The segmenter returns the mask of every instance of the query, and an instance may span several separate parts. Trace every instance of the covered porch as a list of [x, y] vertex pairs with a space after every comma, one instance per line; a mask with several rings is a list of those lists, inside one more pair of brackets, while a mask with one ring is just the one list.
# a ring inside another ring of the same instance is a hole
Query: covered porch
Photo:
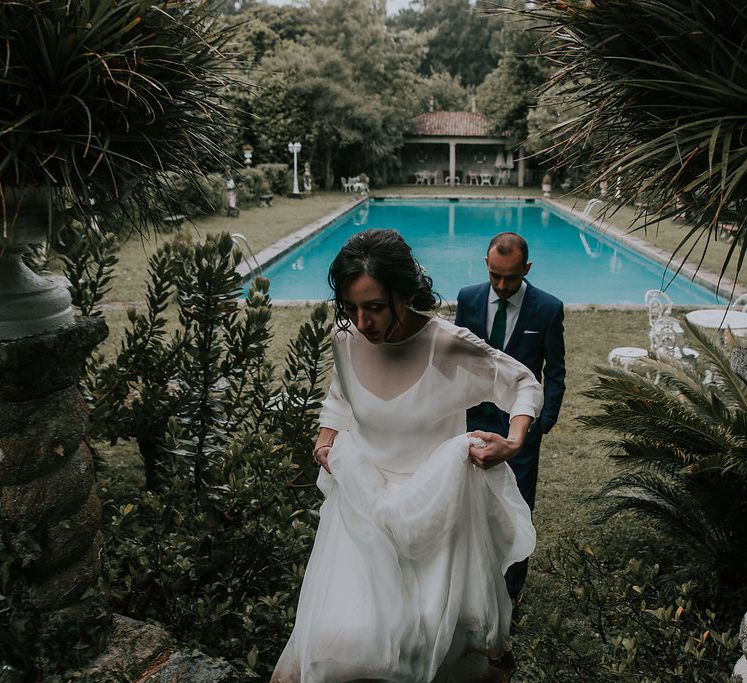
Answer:
[[490, 126], [488, 119], [481, 115], [468, 112], [430, 112], [416, 117], [414, 134], [405, 137], [400, 159], [401, 182], [414, 184], [502, 186], [513, 185], [523, 188], [525, 173], [523, 157], [515, 158], [515, 142], [507, 137], [493, 137], [486, 134]]

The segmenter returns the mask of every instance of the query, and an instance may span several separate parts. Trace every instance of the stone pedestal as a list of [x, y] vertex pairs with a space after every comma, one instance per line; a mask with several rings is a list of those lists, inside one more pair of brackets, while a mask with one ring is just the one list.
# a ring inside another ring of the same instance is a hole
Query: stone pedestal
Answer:
[[0, 341], [0, 522], [7, 537], [16, 540], [19, 549], [23, 537], [34, 540], [41, 548], [24, 567], [19, 581], [44, 622], [57, 632], [70, 628], [84, 630], [108, 620], [106, 604], [100, 589], [100, 504], [92, 489], [94, 476], [91, 452], [83, 440], [88, 428], [87, 409], [77, 386], [87, 355], [109, 334], [105, 322], [99, 318], [76, 319], [71, 325], [38, 335]]

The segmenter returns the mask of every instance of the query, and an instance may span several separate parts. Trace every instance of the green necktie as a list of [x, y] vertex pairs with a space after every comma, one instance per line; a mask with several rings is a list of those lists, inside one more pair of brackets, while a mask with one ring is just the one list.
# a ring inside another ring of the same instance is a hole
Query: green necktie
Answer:
[[499, 350], [503, 350], [504, 340], [506, 329], [506, 318], [507, 320], [506, 309], [508, 304], [508, 300], [498, 299], [498, 305], [492, 327], [489, 341], [491, 346]]

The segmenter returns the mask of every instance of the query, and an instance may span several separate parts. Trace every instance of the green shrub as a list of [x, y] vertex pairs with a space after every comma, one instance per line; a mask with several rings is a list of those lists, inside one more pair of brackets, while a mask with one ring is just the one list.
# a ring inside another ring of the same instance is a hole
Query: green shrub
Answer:
[[706, 607], [707, 601], [692, 581], [679, 582], [662, 572], [659, 566], [636, 559], [627, 560], [612, 552], [565, 538], [554, 547], [541, 571], [548, 572], [563, 589], [552, 596], [552, 600], [535, 619], [522, 618], [515, 630], [522, 677], [533, 681], [589, 680], [597, 683], [624, 681], [639, 683], [668, 683], [672, 680], [726, 682], [737, 655], [739, 617], [724, 631], [716, 611]]
[[226, 189], [224, 177], [217, 172], [190, 178], [171, 172], [168, 176], [168, 192], [173, 204], [179, 212], [191, 216], [206, 214], [211, 214], [224, 209], [226, 205]]
[[[290, 193], [292, 186], [292, 172], [287, 164], [270, 163], [258, 164], [256, 168], [262, 171], [269, 182], [271, 190], [276, 194], [283, 195]], [[299, 179], [303, 169], [298, 169]]]
[[[291, 343], [282, 374], [267, 360], [266, 349], [271, 333], [271, 310], [266, 280], [256, 280], [243, 305], [240, 300], [241, 283], [235, 269], [240, 257], [227, 233], [198, 244], [166, 244], [151, 258], [146, 311], [129, 313], [130, 325], [114, 362], [93, 359], [86, 387], [92, 410], [92, 432], [99, 437], [136, 440], [142, 459], [147, 489], [130, 500], [118, 500], [110, 518], [105, 570], [117, 611], [136, 618], [160, 620], [177, 637], [209, 653], [227, 658], [247, 677], [269, 673], [293, 623], [295, 601], [313, 536], [318, 495], [312, 481], [316, 471], [310, 456], [329, 358], [329, 324], [326, 306], [317, 307]], [[177, 307], [178, 326], [168, 334], [170, 306]]]
[[270, 184], [263, 171], [256, 168], [246, 168], [239, 171], [236, 175], [237, 192], [239, 205], [243, 207], [259, 203], [262, 195], [270, 194]]

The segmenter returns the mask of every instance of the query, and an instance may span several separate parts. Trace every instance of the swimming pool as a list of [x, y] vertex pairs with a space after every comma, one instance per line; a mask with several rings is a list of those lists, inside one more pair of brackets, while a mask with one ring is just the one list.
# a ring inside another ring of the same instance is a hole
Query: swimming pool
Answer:
[[646, 290], [664, 288], [676, 305], [705, 305], [721, 303], [714, 292], [681, 276], [674, 278], [662, 265], [570, 218], [546, 203], [521, 200], [371, 199], [345, 214], [319, 233], [266, 268], [264, 273], [270, 280], [270, 294], [274, 300], [323, 300], [331, 296], [326, 277], [329, 265], [343, 243], [353, 234], [370, 227], [396, 229], [412, 247], [415, 255], [434, 281], [434, 287], [445, 300], [455, 300], [461, 286], [486, 281], [484, 257], [489, 238], [500, 231], [516, 231], [527, 240], [533, 265], [528, 277], [533, 284], [552, 293], [568, 304], [643, 304]]

